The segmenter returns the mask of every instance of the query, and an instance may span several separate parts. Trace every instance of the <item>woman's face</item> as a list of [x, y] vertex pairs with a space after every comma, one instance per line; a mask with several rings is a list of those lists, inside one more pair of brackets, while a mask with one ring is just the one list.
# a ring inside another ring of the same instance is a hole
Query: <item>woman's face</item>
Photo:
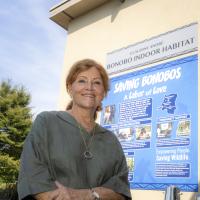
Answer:
[[69, 91], [73, 101], [73, 106], [77, 106], [83, 108], [92, 109], [96, 109], [101, 103], [104, 97], [105, 89], [104, 91], [103, 81], [99, 72], [95, 67], [93, 67], [88, 70], [79, 73], [75, 81], [69, 87]]

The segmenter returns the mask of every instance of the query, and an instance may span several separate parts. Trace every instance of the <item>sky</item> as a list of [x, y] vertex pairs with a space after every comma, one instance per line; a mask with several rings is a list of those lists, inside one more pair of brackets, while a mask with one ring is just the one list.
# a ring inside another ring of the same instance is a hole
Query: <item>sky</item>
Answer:
[[64, 54], [67, 37], [67, 31], [65, 30], [49, 19], [49, 11], [52, 7], [61, 2], [61, 0], [18, 0], [14, 1], [10, 0], [1, 0], [0, 3], [0, 82], [10, 79], [13, 86], [14, 85], [23, 85], [27, 91], [31, 96], [31, 101], [30, 105], [33, 115], [35, 115], [45, 110], [58, 110], [58, 101], [60, 90], [60, 85], [61, 73], [64, 61]]

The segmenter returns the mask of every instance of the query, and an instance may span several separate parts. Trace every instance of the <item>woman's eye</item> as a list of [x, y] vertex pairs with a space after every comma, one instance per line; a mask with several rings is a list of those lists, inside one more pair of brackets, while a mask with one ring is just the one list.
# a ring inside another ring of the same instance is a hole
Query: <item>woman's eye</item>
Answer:
[[99, 81], [95, 81], [94, 84], [97, 85], [101, 85], [101, 82]]
[[77, 81], [80, 83], [86, 83], [86, 80], [81, 79]]

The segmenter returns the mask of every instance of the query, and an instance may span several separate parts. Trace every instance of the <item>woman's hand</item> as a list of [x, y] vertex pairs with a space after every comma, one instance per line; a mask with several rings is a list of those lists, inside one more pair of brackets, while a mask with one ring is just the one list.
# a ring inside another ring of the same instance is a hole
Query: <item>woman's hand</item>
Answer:
[[[68, 188], [63, 185], [57, 181], [55, 183], [57, 187], [57, 189], [53, 191], [41, 193], [37, 195], [35, 195], [36, 200], [90, 200], [94, 199], [92, 197], [91, 190], [89, 189], [76, 189]], [[102, 187], [98, 187], [93, 189], [100, 195], [101, 199], [108, 200], [126, 200], [124, 199], [126, 198], [110, 189]]]
[[74, 199], [72, 197], [73, 193], [73, 189], [69, 188], [66, 187], [57, 181], [55, 181], [55, 183], [57, 187], [56, 193], [52, 193], [52, 195], [50, 197], [51, 200], [70, 200]]
[[64, 186], [60, 183], [57, 180], [55, 183], [57, 187], [57, 189], [52, 191], [40, 193], [34, 196], [36, 200], [73, 200], [73, 199], [75, 200], [75, 198], [72, 198], [73, 194], [73, 189], [69, 188], [68, 188]]
[[[57, 181], [56, 180], [56, 185], [58, 188], [59, 194], [57, 197], [55, 193], [55, 198], [51, 200], [91, 200], [95, 198], [91, 196], [93, 195], [92, 194], [90, 189], [76, 189], [68, 188], [64, 186], [60, 183]], [[97, 187], [93, 189], [100, 195], [101, 199], [106, 200], [125, 200], [125, 197], [117, 193], [110, 189], [103, 187]]]
[[87, 189], [76, 189], [68, 188], [63, 185], [57, 181], [55, 183], [57, 187], [57, 189], [52, 193], [51, 194], [49, 197], [50, 200], [89, 200], [91, 199], [91, 195], [89, 190]]

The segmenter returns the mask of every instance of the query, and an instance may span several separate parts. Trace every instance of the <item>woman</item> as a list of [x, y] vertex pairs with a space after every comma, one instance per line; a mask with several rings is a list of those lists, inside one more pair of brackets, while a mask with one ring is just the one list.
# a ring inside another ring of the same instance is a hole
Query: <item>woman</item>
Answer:
[[33, 197], [39, 200], [96, 200], [100, 199], [105, 200], [118, 200], [131, 199], [127, 177], [128, 173], [125, 157], [120, 144], [114, 134], [95, 123], [96, 112], [101, 109], [101, 102], [106, 95], [109, 88], [108, 77], [104, 68], [92, 59], [86, 59], [77, 62], [72, 67], [66, 80], [66, 84], [67, 90], [72, 99], [71, 103], [67, 106], [67, 111], [62, 111], [44, 112], [38, 115], [35, 120], [30, 133], [27, 137], [24, 146], [21, 158], [21, 165], [18, 184], [19, 199], [24, 199]]

